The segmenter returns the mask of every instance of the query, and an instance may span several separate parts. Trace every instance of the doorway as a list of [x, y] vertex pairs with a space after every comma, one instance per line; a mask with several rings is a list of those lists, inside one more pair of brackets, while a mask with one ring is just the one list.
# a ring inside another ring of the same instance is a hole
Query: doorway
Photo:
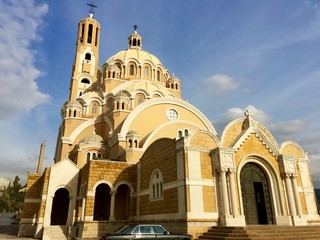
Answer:
[[68, 190], [64, 188], [61, 188], [56, 191], [53, 199], [51, 215], [51, 225], [66, 225], [68, 216], [69, 204], [69, 192]]
[[246, 223], [247, 225], [266, 224], [273, 224], [273, 216], [270, 195], [269, 185], [267, 177], [265, 173], [261, 168], [261, 167], [254, 163], [246, 163], [242, 169], [240, 174], [240, 178], [242, 197], [243, 207]]

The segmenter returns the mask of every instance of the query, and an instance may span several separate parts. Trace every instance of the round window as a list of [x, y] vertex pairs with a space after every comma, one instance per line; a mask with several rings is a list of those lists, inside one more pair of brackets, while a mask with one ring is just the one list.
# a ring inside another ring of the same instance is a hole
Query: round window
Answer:
[[167, 116], [169, 120], [176, 120], [178, 118], [178, 114], [176, 110], [172, 109], [169, 109], [167, 112]]

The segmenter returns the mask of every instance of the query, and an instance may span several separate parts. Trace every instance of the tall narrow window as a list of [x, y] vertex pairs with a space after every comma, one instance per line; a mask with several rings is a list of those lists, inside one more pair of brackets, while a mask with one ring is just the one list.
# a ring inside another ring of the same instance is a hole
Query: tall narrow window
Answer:
[[149, 73], [149, 69], [150, 68], [146, 67], [144, 69], [144, 77], [148, 78]]
[[97, 112], [97, 104], [94, 104], [92, 108], [92, 114], [96, 114]]
[[130, 75], [133, 76], [134, 74], [134, 65], [132, 63], [130, 66]]
[[134, 37], [133, 42], [133, 46], [136, 46], [136, 39]]
[[152, 174], [151, 176], [149, 188], [150, 188], [150, 196], [149, 194], [150, 200], [161, 200], [163, 197], [163, 178], [161, 173], [159, 169], [155, 169]]
[[92, 37], [93, 25], [91, 24], [89, 24], [88, 35], [87, 43], [91, 43], [92, 41]]
[[95, 46], [99, 45], [98, 44], [98, 38], [99, 30], [100, 29], [96, 28], [96, 32], [95, 41]]
[[88, 163], [90, 159], [90, 155], [89, 151], [86, 155], [86, 163]]
[[157, 80], [160, 81], [161, 80], [160, 77], [160, 71], [157, 71]]
[[81, 27], [81, 33], [80, 38], [80, 42], [83, 42], [84, 32], [85, 24], [83, 23]]

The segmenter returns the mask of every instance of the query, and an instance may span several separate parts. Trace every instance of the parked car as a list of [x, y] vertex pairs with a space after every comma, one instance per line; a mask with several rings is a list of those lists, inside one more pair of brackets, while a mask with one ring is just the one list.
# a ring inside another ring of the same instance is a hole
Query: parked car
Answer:
[[100, 240], [118, 240], [135, 239], [148, 240], [158, 238], [156, 239], [167, 240], [192, 240], [192, 236], [187, 234], [173, 234], [166, 230], [162, 225], [152, 224], [128, 224], [118, 229], [111, 233], [107, 234], [103, 234], [100, 236]]

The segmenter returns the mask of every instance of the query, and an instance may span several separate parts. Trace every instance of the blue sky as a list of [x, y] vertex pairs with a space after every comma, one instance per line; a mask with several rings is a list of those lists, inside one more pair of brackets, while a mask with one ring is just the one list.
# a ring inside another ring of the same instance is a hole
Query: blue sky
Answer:
[[[143, 48], [158, 57], [165, 67], [181, 79], [183, 98], [200, 109], [213, 123], [219, 134], [226, 124], [236, 118], [243, 117], [244, 110], [249, 109], [253, 112], [255, 118], [267, 127], [275, 137], [279, 145], [284, 141], [289, 140], [297, 142], [308, 152], [315, 186], [320, 188], [320, 25], [320, 0], [271, 0], [267, 1], [245, 0], [120, 0], [95, 0], [97, 7], [95, 17], [102, 26], [100, 45], [100, 66], [111, 56], [117, 52], [127, 48], [127, 38], [133, 31], [133, 24], [139, 25], [138, 31], [143, 38]], [[37, 164], [40, 142], [46, 141], [45, 165], [52, 165], [58, 129], [61, 122], [60, 111], [61, 107], [68, 98], [72, 64], [74, 59], [78, 20], [88, 17], [88, 1], [80, 0], [26, 0], [22, 1], [10, 0], [1, 0], [0, 6], [0, 104], [0, 176], [12, 179], [18, 174], [24, 182], [28, 171], [35, 172]]]

